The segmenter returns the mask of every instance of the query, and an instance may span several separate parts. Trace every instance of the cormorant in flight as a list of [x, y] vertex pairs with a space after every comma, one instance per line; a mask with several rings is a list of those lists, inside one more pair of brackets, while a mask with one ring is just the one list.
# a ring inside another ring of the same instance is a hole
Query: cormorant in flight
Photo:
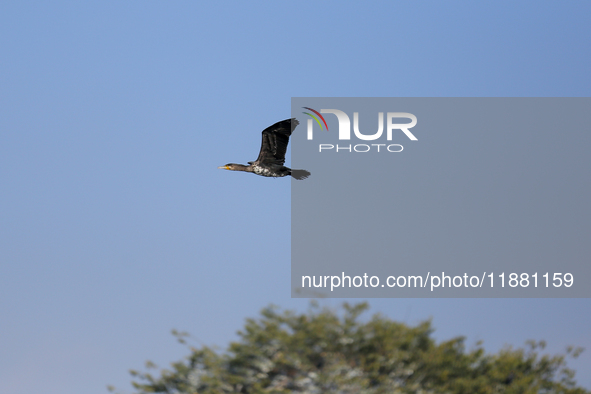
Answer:
[[289, 175], [298, 180], [306, 179], [311, 173], [305, 170], [293, 170], [283, 165], [285, 161], [285, 155], [289, 141], [290, 135], [300, 122], [294, 118], [278, 122], [262, 131], [262, 140], [261, 147], [258, 158], [253, 162], [248, 162], [249, 165], [230, 163], [217, 168], [235, 171], [241, 171], [248, 172], [267, 177], [283, 177]]

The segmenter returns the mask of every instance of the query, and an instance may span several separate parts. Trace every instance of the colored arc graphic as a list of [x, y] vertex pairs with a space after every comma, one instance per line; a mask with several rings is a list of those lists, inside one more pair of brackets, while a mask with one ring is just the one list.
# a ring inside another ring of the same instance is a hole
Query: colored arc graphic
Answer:
[[322, 130], [323, 128], [323, 127], [318, 118], [312, 114], [311, 114], [307, 112], [302, 112], [305, 114], [310, 116], [318, 123], [321, 128]]
[[[322, 120], [328, 132], [328, 127], [326, 122], [323, 116], [317, 111], [311, 108], [307, 107], [303, 107], [303, 108], [311, 111], [315, 114], [319, 116]], [[317, 117], [309, 113], [305, 112], [303, 112], [303, 113], [312, 117], [313, 118], [314, 118], [321, 128], [322, 129], [323, 128], [322, 125]]]

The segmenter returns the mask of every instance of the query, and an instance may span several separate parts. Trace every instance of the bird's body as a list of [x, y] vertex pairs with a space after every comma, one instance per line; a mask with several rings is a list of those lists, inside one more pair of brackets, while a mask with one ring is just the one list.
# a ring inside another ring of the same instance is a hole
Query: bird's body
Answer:
[[307, 170], [293, 170], [284, 166], [285, 156], [291, 133], [299, 123], [295, 118], [278, 122], [271, 126], [263, 130], [261, 147], [258, 158], [253, 162], [248, 162], [248, 165], [230, 163], [219, 168], [236, 171], [250, 172], [261, 176], [270, 177], [280, 177], [291, 176], [298, 180], [307, 178], [310, 174]]
[[286, 176], [291, 175], [291, 170], [287, 167], [283, 166], [267, 165], [256, 165], [252, 164], [252, 169], [255, 174], [267, 177], [282, 177]]

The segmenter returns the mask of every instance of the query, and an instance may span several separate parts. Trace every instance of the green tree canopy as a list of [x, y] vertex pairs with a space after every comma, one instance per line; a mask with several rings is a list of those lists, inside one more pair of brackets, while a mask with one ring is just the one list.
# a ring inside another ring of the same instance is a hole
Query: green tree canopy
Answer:
[[[359, 319], [360, 314], [367, 309], [367, 304], [344, 305], [342, 310], [336, 311], [313, 304], [309, 312], [301, 314], [272, 307], [264, 308], [259, 319], [248, 319], [243, 330], [239, 332], [240, 341], [231, 343], [226, 352], [221, 354], [205, 346], [198, 348], [190, 347], [190, 353], [186, 359], [172, 364], [172, 369], [159, 371], [156, 377], [149, 372], [130, 371], [136, 380], [132, 383], [139, 393], [307, 393], [453, 393], [460, 394], [519, 393], [528, 394], [555, 393], [582, 394], [591, 392], [577, 386], [574, 377], [574, 371], [566, 367], [566, 356], [577, 356], [582, 349], [568, 348], [564, 354], [552, 356], [538, 354], [545, 346], [544, 342], [530, 342], [522, 349], [507, 348], [495, 354], [487, 354], [479, 343], [471, 350], [466, 349], [465, 340], [462, 336], [438, 344], [432, 337], [433, 328], [428, 321], [412, 327], [391, 320], [378, 314], [365, 321]], [[173, 331], [179, 340], [184, 343], [187, 334]], [[158, 369], [152, 363], [147, 362], [148, 369]]]

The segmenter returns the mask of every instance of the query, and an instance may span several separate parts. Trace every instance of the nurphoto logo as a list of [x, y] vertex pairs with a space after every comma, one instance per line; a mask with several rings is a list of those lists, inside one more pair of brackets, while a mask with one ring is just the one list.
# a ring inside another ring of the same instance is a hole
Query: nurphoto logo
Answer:
[[[302, 107], [311, 112], [302, 112], [311, 117], [307, 123], [307, 140], [313, 140], [314, 134], [314, 120], [322, 131], [325, 127], [328, 132], [328, 125], [322, 114], [332, 114], [336, 116], [338, 121], [338, 138], [340, 141], [347, 140], [351, 140], [351, 124], [350, 117], [343, 111], [335, 109], [321, 109], [318, 111], [308, 107]], [[386, 116], [386, 140], [391, 142], [394, 131], [401, 131], [412, 141], [417, 141], [416, 137], [409, 129], [413, 128], [417, 123], [417, 117], [411, 113], [401, 112], [388, 112]], [[319, 144], [319, 152], [328, 151], [332, 151], [337, 152], [342, 151], [363, 153], [372, 150], [379, 151], [398, 152], [402, 152], [403, 146], [399, 144], [381, 144], [377, 143], [367, 144], [360, 144], [350, 145]], [[384, 112], [378, 112], [378, 131], [372, 134], [365, 134], [360, 131], [359, 126], [359, 112], [353, 112], [353, 131], [356, 138], [363, 141], [375, 141], [382, 137], [384, 130]], [[409, 119], [411, 123], [395, 123], [395, 119]]]

